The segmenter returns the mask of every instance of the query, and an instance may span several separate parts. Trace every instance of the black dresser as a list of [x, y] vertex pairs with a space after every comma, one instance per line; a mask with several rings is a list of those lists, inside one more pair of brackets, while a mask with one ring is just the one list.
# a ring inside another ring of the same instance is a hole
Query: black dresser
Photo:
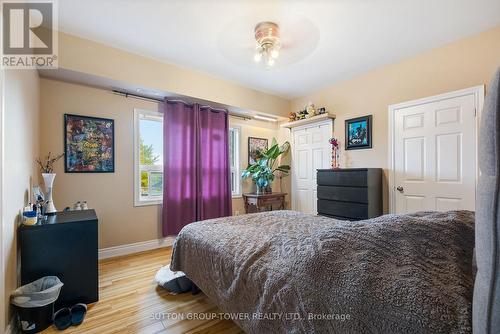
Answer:
[[88, 304], [98, 301], [98, 220], [94, 210], [78, 210], [80, 211], [59, 212], [55, 215], [51, 216], [45, 221], [41, 221], [36, 225], [30, 226], [20, 225], [19, 234], [21, 258], [21, 284], [23, 285], [45, 276], [55, 275], [65, 284], [56, 303], [56, 309], [63, 306], [69, 306], [79, 302]]
[[382, 199], [382, 169], [378, 168], [355, 168], [351, 169], [317, 169], [317, 207], [318, 215], [321, 215], [344, 220], [361, 220], [376, 217], [383, 214]]

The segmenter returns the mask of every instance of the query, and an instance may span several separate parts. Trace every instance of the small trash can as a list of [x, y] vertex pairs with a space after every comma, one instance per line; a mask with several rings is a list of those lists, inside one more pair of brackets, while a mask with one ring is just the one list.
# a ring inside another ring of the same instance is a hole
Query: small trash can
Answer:
[[22, 333], [37, 333], [45, 329], [51, 325], [53, 320], [54, 304], [58, 297], [63, 284], [57, 276], [46, 276], [26, 285], [22, 286], [15, 290], [11, 296], [11, 302], [15, 308], [19, 328]]

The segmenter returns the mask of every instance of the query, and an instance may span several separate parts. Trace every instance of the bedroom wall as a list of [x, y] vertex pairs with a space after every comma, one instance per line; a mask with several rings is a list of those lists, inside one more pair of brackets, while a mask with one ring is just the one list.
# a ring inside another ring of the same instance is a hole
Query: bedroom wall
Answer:
[[[70, 113], [115, 119], [115, 173], [98, 174], [65, 174], [62, 162], [58, 163], [55, 170], [57, 174], [54, 187], [54, 200], [59, 211], [79, 200], [86, 200], [91, 208], [96, 209], [99, 219], [99, 247], [104, 248], [162, 238], [160, 224], [161, 210], [160, 206], [133, 207], [133, 112], [134, 108], [158, 111], [158, 103], [117, 96], [106, 90], [48, 79], [41, 79], [40, 95], [41, 121], [41, 144], [40, 149], [43, 154], [49, 151], [56, 153], [63, 152], [63, 114]], [[242, 127], [240, 168], [246, 168], [247, 140], [248, 136], [263, 137], [271, 140], [273, 136], [281, 136], [276, 124], [256, 121], [245, 121], [231, 117], [230, 122]], [[233, 203], [233, 212], [244, 213], [242, 198], [234, 198]], [[244, 191], [251, 189], [251, 184], [244, 184]]]
[[284, 98], [245, 87], [230, 81], [199, 71], [188, 69], [140, 55], [132, 53], [106, 45], [61, 32], [59, 36], [59, 68], [93, 75], [149, 88], [215, 102], [244, 109], [285, 116], [289, 113], [290, 101]]
[[344, 120], [351, 118], [371, 114], [373, 115], [373, 149], [342, 152], [342, 167], [384, 167], [384, 210], [388, 213], [388, 191], [387, 187], [388, 163], [388, 105], [488, 83], [496, 69], [500, 64], [500, 27], [493, 29], [421, 54], [394, 64], [375, 69], [352, 79], [332, 85], [324, 89], [293, 100], [291, 104], [291, 111], [297, 111], [310, 100], [318, 107], [324, 106], [337, 117], [334, 127], [335, 136], [344, 144]]
[[1, 324], [0, 333], [4, 331], [10, 319], [10, 294], [18, 285], [18, 278], [17, 227], [20, 222], [20, 213], [29, 200], [29, 192], [33, 183], [37, 183], [39, 173], [34, 161], [39, 154], [39, 82], [38, 73], [33, 70], [6, 70], [4, 80], [4, 91], [3, 148], [3, 175], [8, 176], [3, 179], [2, 220], [2, 244], [3, 248], [2, 271], [5, 293], [1, 309], [4, 314], [2, 318], [5, 323]]

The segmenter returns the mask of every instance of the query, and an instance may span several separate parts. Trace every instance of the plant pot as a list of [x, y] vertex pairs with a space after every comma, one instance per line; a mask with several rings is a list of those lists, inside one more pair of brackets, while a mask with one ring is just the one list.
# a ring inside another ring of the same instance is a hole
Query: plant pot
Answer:
[[57, 210], [53, 202], [53, 185], [56, 174], [54, 173], [42, 173], [42, 175], [46, 189], [46, 198], [45, 213], [49, 215], [54, 214], [58, 211]]
[[258, 195], [265, 194], [265, 188], [263, 187], [256, 186], [256, 194]]
[[272, 189], [271, 186], [263, 187], [256, 186], [256, 194], [260, 194], [258, 195], [264, 194], [268, 194], [272, 193]]

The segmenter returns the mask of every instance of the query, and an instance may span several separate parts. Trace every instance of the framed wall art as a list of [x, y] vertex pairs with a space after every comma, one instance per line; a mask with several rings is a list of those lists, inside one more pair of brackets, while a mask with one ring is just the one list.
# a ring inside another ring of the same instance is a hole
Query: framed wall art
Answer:
[[115, 171], [114, 160], [114, 120], [110, 119], [76, 115], [65, 114], [64, 119], [64, 139], [65, 161], [65, 173], [111, 173]]
[[263, 138], [249, 137], [248, 140], [248, 161], [249, 165], [254, 164], [260, 157], [263, 152], [267, 151], [268, 147], [268, 140]]
[[346, 150], [366, 149], [372, 148], [372, 114], [367, 116], [366, 116], [345, 120], [345, 134]]

